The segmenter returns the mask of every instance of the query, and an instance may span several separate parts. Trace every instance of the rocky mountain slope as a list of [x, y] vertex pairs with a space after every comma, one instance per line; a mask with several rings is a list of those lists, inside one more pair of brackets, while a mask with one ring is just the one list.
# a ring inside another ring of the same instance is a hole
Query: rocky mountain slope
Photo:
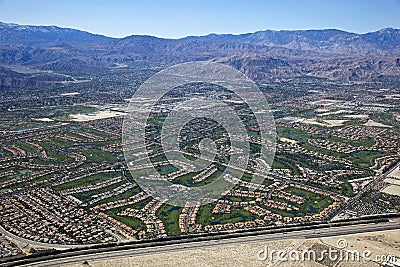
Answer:
[[349, 53], [349, 52], [362, 54], [383, 53], [400, 53], [400, 30], [391, 28], [386, 28], [378, 31], [365, 34], [361, 34], [351, 33], [334, 29], [320, 30], [288, 31], [273, 31], [269, 30], [252, 33], [237, 35], [222, 35], [212, 34], [205, 36], [196, 37], [194, 36], [183, 38], [187, 40], [218, 41], [219, 42], [236, 42], [277, 47], [282, 47], [300, 50], [306, 50], [326, 52]]
[[[44, 70], [50, 70], [69, 74], [101, 72], [113, 67], [116, 63], [131, 66], [164, 66], [188, 61], [207, 60], [229, 64], [243, 71], [254, 78], [262, 80], [291, 78], [304, 75], [308, 75], [337, 80], [371, 81], [400, 76], [400, 30], [389, 28], [365, 34], [358, 34], [335, 30], [281, 31], [266, 31], [237, 35], [224, 34], [222, 35], [212, 34], [205, 36], [193, 36], [180, 39], [166, 39], [149, 36], [131, 36], [123, 38], [111, 38], [82, 31], [51, 26], [27, 26], [14, 24], [0, 23], [0, 66], [19, 65]], [[5, 73], [4, 67], [0, 72]]]

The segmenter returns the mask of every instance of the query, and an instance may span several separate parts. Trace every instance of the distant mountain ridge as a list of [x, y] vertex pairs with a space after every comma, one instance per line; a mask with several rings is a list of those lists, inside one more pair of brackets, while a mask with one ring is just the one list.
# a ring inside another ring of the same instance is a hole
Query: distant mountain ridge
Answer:
[[400, 29], [387, 28], [364, 34], [351, 33], [335, 29], [319, 30], [276, 31], [268, 30], [236, 35], [228, 34], [212, 34], [204, 36], [190, 36], [179, 39], [166, 39], [143, 35], [134, 35], [123, 38], [113, 38], [78, 30], [53, 26], [31, 26], [6, 23], [0, 22], [0, 66], [17, 65], [44, 70], [50, 70], [69, 74], [82, 73], [91, 73], [111, 68], [116, 64], [158, 66], [198, 60], [209, 60], [229, 64], [240, 69], [249, 75], [261, 79], [278, 78], [288, 78], [305, 75], [311, 75], [331, 79], [363, 81], [375, 80], [393, 76], [400, 76]]
[[47, 43], [68, 42], [94, 42], [110, 40], [114, 38], [107, 37], [102, 35], [94, 34], [84, 31], [73, 29], [67, 28], [63, 28], [56, 26], [43, 26], [21, 25], [16, 24], [12, 23], [6, 23], [0, 22], [0, 44], [13, 44], [34, 45], [38, 45]]
[[63, 28], [56, 26], [42, 26], [22, 25], [0, 22], [0, 40], [2, 44], [11, 44], [16, 43], [30, 45], [49, 43], [72, 42], [111, 42], [117, 40], [122, 41], [128, 39], [132, 40], [134, 39], [143, 41], [141, 42], [160, 40], [167, 42], [173, 40], [182, 42], [189, 41], [194, 41], [232, 43], [243, 43], [273, 47], [281, 47], [293, 49], [317, 51], [330, 52], [343, 52], [356, 50], [361, 53], [386, 52], [393, 53], [393, 52], [400, 53], [400, 29], [386, 28], [377, 31], [364, 34], [353, 33], [335, 29], [311, 30], [282, 30], [278, 31], [268, 30], [235, 35], [231, 34], [211, 34], [203, 36], [190, 36], [179, 39], [167, 39], [143, 35], [134, 35], [121, 38], [113, 38], [69, 28]]
[[269, 30], [237, 35], [225, 34], [212, 34], [204, 36], [194, 36], [182, 38], [186, 40], [193, 40], [233, 42], [237, 42], [295, 49], [328, 52], [347, 52], [370, 53], [379, 52], [400, 53], [400, 29], [385, 28], [378, 31], [364, 34], [357, 34], [334, 29], [318, 30], [304, 30], [286, 31], [288, 30], [275, 31]]

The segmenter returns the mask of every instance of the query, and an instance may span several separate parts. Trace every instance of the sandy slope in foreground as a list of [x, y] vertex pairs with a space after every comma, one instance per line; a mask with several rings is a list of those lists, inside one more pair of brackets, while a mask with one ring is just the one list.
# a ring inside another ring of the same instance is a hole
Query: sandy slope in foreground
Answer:
[[323, 249], [336, 248], [338, 239], [344, 239], [347, 244], [346, 250], [357, 250], [362, 254], [366, 249], [372, 252], [370, 258], [375, 259], [377, 255], [396, 255], [400, 260], [400, 230], [394, 231], [389, 231], [342, 236], [317, 239], [299, 240], [289, 240], [270, 242], [258, 242], [245, 244], [229, 245], [224, 245], [192, 250], [138, 256], [127, 258], [116, 259], [91, 262], [87, 265], [81, 264], [69, 266], [73, 267], [90, 266], [101, 267], [144, 266], [252, 266], [336, 266], [340, 267], [361, 266], [379, 266], [379, 264], [374, 262], [363, 260], [353, 261], [350, 256], [350, 261], [335, 261], [328, 257], [321, 261], [289, 261], [284, 262], [275, 260], [274, 261], [268, 260], [262, 261], [257, 258], [258, 252], [266, 246], [270, 249], [279, 250], [285, 249], [289, 251], [294, 249], [299, 252], [311, 249], [320, 253]]

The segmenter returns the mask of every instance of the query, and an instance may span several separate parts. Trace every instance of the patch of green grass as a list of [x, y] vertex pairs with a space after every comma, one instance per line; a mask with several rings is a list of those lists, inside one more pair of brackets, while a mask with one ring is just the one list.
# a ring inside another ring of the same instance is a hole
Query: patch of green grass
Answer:
[[90, 191], [73, 194], [73, 196], [84, 202], [90, 200], [90, 198], [94, 195], [100, 194], [102, 193], [109, 192], [122, 185], [126, 182], [125, 181], [121, 181], [121, 182], [116, 183], [102, 188]]
[[80, 139], [87, 140], [87, 137], [86, 137], [82, 135], [77, 134], [77, 133], [72, 132], [69, 132], [65, 133], [65, 135], [76, 138]]
[[174, 206], [167, 204], [163, 204], [156, 212], [156, 216], [164, 223], [168, 236], [172, 236], [181, 234], [181, 232], [179, 226], [179, 217], [181, 213], [183, 208]]
[[76, 180], [56, 186], [54, 189], [58, 191], [66, 190], [68, 189], [86, 186], [98, 184], [99, 183], [110, 179], [119, 176], [123, 175], [122, 174], [121, 172], [113, 172], [111, 173], [100, 173], [92, 175]]
[[[296, 159], [292, 158], [289, 158], [287, 154], [276, 153], [272, 167], [274, 168], [274, 164], [276, 164], [277, 164], [284, 167], [283, 169], [287, 169], [291, 170], [294, 175], [300, 175], [300, 171], [299, 170], [296, 166], [296, 164], [301, 164], [302, 166], [301, 162]], [[276, 166], [275, 167], [277, 170]]]
[[[18, 167], [8, 167], [10, 168], [3, 169], [0, 173], [3, 172], [14, 170], [14, 174], [1, 177], [0, 178], [0, 182], [2, 182], [25, 176], [26, 175], [36, 172], [38, 171], [35, 169], [21, 169]], [[27, 183], [26, 181], [25, 183]]]
[[215, 171], [214, 173], [209, 176], [204, 180], [196, 183], [192, 181], [193, 177], [202, 172], [200, 171], [197, 172], [192, 172], [178, 177], [173, 180], [172, 183], [177, 184], [181, 184], [188, 187], [197, 187], [206, 185], [211, 183], [220, 177], [223, 173], [224, 172], [219, 171]]
[[276, 158], [275, 157], [272, 165], [273, 170], [274, 169], [287, 169], [287, 166], [282, 162], [278, 159]]
[[57, 174], [53, 173], [51, 174], [45, 175], [31, 180], [15, 184], [7, 188], [10, 189], [15, 189], [24, 187], [32, 184], [38, 182], [42, 181], [46, 181], [46, 180], [50, 179], [56, 175]]
[[353, 163], [363, 168], [368, 168], [374, 165], [374, 160], [380, 157], [382, 157], [390, 155], [391, 154], [387, 152], [373, 151], [360, 151], [356, 152], [353, 152], [349, 158]]
[[33, 147], [27, 144], [23, 143], [20, 143], [15, 145], [20, 148], [26, 152], [29, 153], [34, 153], [36, 152], [36, 148]]
[[150, 157], [150, 161], [153, 163], [160, 162], [168, 160], [167, 159], [165, 155], [166, 154], [159, 154], [159, 155], [152, 157]]
[[[282, 215], [284, 214], [290, 217], [299, 216], [312, 215], [318, 213], [323, 209], [327, 207], [333, 203], [333, 201], [330, 197], [320, 194], [315, 193], [305, 190], [293, 187], [289, 187], [284, 190], [287, 192], [304, 198], [305, 202], [302, 204], [291, 203], [300, 209], [298, 211], [292, 210], [294, 211], [283, 211], [272, 209], [270, 210]], [[282, 202], [287, 202], [286, 200], [282, 200]]]
[[0, 149], [0, 158], [5, 157], [11, 157], [12, 155], [12, 153], [8, 151], [1, 148]]
[[212, 214], [213, 209], [215, 206], [215, 204], [207, 204], [202, 206], [201, 206], [198, 214], [197, 221], [199, 224], [206, 225], [210, 225], [230, 223], [243, 222], [250, 221], [258, 219], [263, 219], [245, 210], [241, 207], [231, 207], [231, 213], [227, 214]]
[[175, 184], [180, 184], [186, 186], [193, 186], [193, 183], [192, 178], [198, 174], [202, 172], [200, 171], [196, 172], [192, 172], [184, 175], [182, 175], [176, 178], [171, 182]]
[[160, 175], [166, 175], [174, 172], [178, 170], [176, 167], [170, 164], [166, 164], [168, 165], [156, 166], [154, 167]]
[[241, 178], [241, 180], [247, 182], [251, 182], [251, 181], [253, 178], [253, 174], [246, 172], [244, 172]]
[[225, 196], [220, 198], [223, 200], [226, 200], [234, 202], [236, 201], [241, 202], [248, 202], [256, 200], [254, 199], [256, 198], [246, 197], [230, 196]]
[[365, 137], [358, 140], [349, 140], [349, 143], [354, 146], [361, 146], [368, 147], [372, 147], [375, 143], [374, 139], [371, 137]]
[[86, 132], [97, 136], [99, 137], [106, 138], [110, 138], [111, 136], [110, 134], [91, 128], [81, 128], [80, 131]]
[[139, 210], [143, 208], [152, 200], [154, 199], [152, 197], [148, 197], [148, 198], [139, 202], [135, 203], [131, 205], [129, 205], [129, 207], [135, 209]]
[[90, 207], [91, 207], [107, 203], [124, 199], [126, 199], [135, 195], [142, 191], [139, 186], [137, 186], [133, 188], [132, 189], [125, 192], [116, 196], [110, 198], [104, 199], [91, 205]]
[[71, 171], [71, 172], [83, 170], [88, 168], [93, 167], [99, 165], [96, 163], [83, 163], [83, 164], [73, 168], [70, 168], [69, 171]]
[[0, 170], [0, 174], [6, 172], [13, 170], [15, 171], [16, 169], [16, 167], [9, 167], [1, 169]]
[[128, 216], [121, 216], [117, 215], [118, 212], [113, 211], [115, 210], [108, 210], [104, 212], [111, 217], [117, 220], [134, 229], [138, 231], [146, 231], [147, 228], [144, 222], [137, 218]]
[[105, 151], [95, 148], [91, 148], [81, 152], [82, 154], [86, 156], [88, 161], [97, 162], [106, 162], [113, 163], [118, 161], [118, 157], [115, 155], [109, 152]]
[[[46, 154], [50, 157], [62, 162], [63, 163], [69, 163], [73, 161], [73, 159], [72, 158], [55, 151], [55, 150], [64, 148], [69, 146], [73, 143], [71, 142], [63, 139], [56, 138], [42, 142], [38, 143], [46, 150]], [[56, 164], [60, 164], [58, 162], [41, 160], [42, 159], [36, 158], [34, 159], [33, 159], [32, 163], [48, 165]]]

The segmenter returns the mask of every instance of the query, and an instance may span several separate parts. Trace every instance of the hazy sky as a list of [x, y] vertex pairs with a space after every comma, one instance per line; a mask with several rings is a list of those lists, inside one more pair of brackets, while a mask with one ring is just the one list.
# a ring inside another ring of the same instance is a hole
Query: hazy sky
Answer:
[[199, 0], [195, 1], [187, 0], [151, 0], [133, 1], [71, 0], [66, 1], [50, 0], [0, 0], [0, 21], [22, 24], [47, 25], [55, 25], [80, 29], [109, 36], [120, 37], [136, 34], [143, 34], [173, 38], [191, 35], [203, 35], [211, 33], [242, 33], [268, 29], [278, 30], [285, 29], [311, 29], [334, 28], [361, 33], [377, 30], [386, 27], [400, 28], [400, 0], [252, 0]]

